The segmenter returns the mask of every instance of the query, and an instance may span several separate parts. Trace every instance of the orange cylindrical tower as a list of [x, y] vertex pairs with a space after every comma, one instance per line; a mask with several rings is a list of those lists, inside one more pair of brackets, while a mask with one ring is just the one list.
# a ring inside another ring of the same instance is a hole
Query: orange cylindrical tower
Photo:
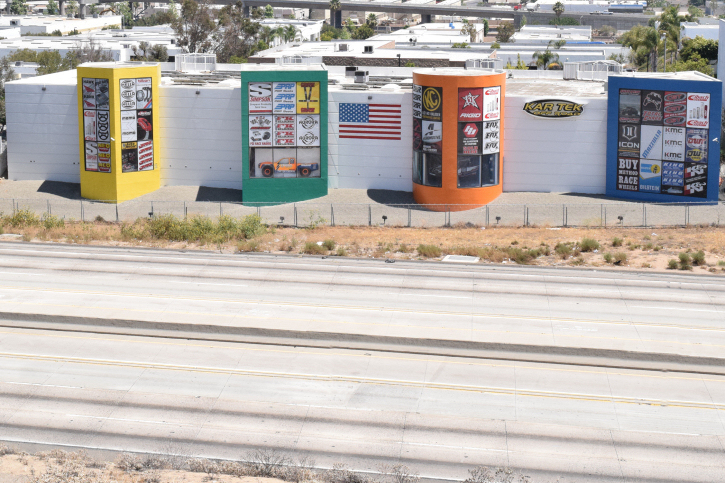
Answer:
[[434, 211], [460, 211], [484, 205], [502, 194], [504, 100], [505, 94], [505, 71], [492, 69], [475, 69], [469, 70], [432, 68], [413, 71], [413, 151], [413, 194], [415, 201]]

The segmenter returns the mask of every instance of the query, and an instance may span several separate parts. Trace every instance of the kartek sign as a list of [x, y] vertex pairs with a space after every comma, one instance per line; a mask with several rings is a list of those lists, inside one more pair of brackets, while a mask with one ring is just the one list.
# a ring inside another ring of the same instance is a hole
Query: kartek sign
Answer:
[[549, 118], [569, 118], [579, 116], [583, 113], [584, 105], [570, 101], [550, 99], [544, 100], [537, 100], [525, 103], [523, 109], [526, 112], [536, 117]]

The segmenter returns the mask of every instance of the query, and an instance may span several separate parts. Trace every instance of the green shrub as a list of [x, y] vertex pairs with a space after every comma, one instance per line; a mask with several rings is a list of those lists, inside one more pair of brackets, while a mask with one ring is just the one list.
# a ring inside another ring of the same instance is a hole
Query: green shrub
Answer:
[[555, 247], [554, 251], [563, 258], [565, 258], [572, 254], [572, 250], [570, 246], [567, 244], [559, 242]]
[[614, 254], [614, 264], [617, 265], [621, 265], [626, 263], [627, 261], [627, 254], [623, 252], [618, 252]]
[[717, 262], [717, 266], [721, 267], [725, 267], [725, 260], [720, 260]]
[[680, 270], [691, 270], [692, 268], [692, 259], [688, 253], [682, 252], [681, 251], [678, 256], [680, 264]]
[[412, 249], [406, 244], [402, 244], [398, 247], [397, 252], [404, 253], [408, 253], [412, 252]]
[[65, 226], [65, 223], [63, 219], [56, 216], [45, 213], [41, 218], [41, 222], [44, 228], [46, 229], [61, 228]]
[[589, 238], [585, 238], [579, 243], [580, 251], [583, 252], [591, 252], [600, 248], [600, 244], [596, 240]]
[[678, 267], [678, 261], [675, 259], [670, 259], [668, 262], [668, 269], [672, 270], [676, 270]]
[[705, 256], [704, 252], [701, 250], [692, 255], [692, 261], [693, 265], [697, 266], [701, 266], [706, 264], [705, 260]]
[[7, 218], [5, 221], [13, 227], [39, 226], [41, 222], [39, 217], [32, 211], [28, 209], [22, 209], [15, 212], [15, 214]]
[[336, 246], [336, 242], [333, 240], [328, 239], [323, 241], [323, 247], [328, 250], [334, 250]]
[[604, 261], [607, 263], [612, 264], [613, 262], [613, 257], [611, 253], [605, 253], [603, 256]]
[[434, 245], [429, 245], [421, 244], [417, 247], [417, 251], [420, 256], [427, 258], [434, 258], [439, 257], [443, 254], [440, 248]]
[[623, 242], [623, 239], [615, 237], [612, 241], [612, 246], [614, 247], [618, 247], [622, 246]]
[[263, 235], [267, 232], [267, 228], [260, 215], [253, 214], [244, 217], [239, 224], [239, 228], [243, 236], [248, 239]]
[[348, 254], [346, 250], [342, 247], [338, 247], [336, 254], [337, 256], [344, 257], [348, 256]]
[[325, 254], [326, 252], [325, 247], [321, 246], [314, 242], [306, 242], [303, 248], [303, 253], [312, 255], [317, 254]]

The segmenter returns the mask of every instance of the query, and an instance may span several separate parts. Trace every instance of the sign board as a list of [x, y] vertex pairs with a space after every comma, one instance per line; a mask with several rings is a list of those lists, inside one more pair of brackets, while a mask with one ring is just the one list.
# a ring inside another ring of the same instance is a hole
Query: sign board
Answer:
[[584, 105], [570, 101], [551, 99], [545, 99], [543, 100], [535, 100], [524, 104], [523, 110], [533, 116], [545, 118], [569, 118], [579, 116], [583, 113]]

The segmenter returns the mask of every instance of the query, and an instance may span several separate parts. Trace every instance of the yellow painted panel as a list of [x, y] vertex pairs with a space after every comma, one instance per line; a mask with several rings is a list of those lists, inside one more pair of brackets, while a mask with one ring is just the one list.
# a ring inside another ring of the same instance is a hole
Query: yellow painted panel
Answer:
[[[85, 198], [114, 202], [126, 201], [156, 190], [160, 187], [160, 165], [159, 160], [161, 132], [158, 89], [160, 78], [160, 68], [159, 64], [137, 63], [103, 63], [99, 64], [88, 64], [78, 67], [79, 124], [81, 195]], [[100, 139], [105, 135], [104, 126], [99, 121], [105, 121], [108, 116], [110, 139]], [[106, 80], [108, 88], [108, 106], [103, 105], [104, 88]], [[87, 118], [95, 118], [96, 138], [92, 135], [93, 128]], [[93, 94], [90, 89], [93, 85], [102, 87]], [[89, 79], [99, 79], [95, 85]], [[83, 113], [96, 112], [88, 116]]]

